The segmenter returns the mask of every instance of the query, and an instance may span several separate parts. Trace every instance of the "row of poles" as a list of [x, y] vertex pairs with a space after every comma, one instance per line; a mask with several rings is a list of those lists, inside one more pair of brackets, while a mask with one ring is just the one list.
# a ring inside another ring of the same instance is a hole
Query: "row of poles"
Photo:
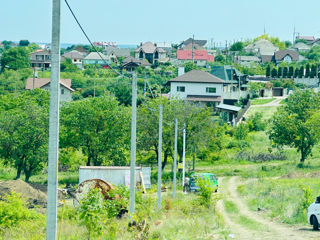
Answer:
[[[130, 171], [130, 191], [129, 200], [130, 204], [129, 211], [129, 218], [131, 222], [134, 215], [135, 207], [135, 182], [136, 160], [136, 124], [137, 102], [137, 76], [135, 72], [132, 72], [132, 101], [131, 124], [131, 148]], [[162, 137], [163, 115], [163, 107], [161, 103], [159, 106], [159, 115], [158, 152], [158, 170], [157, 193], [157, 208], [160, 209], [161, 207], [161, 202], [162, 164]], [[175, 128], [174, 151], [173, 176], [173, 192], [172, 194], [174, 198], [176, 194], [176, 170], [177, 165], [178, 129], [178, 119], [175, 119]], [[186, 130], [184, 124], [183, 133], [183, 157], [182, 186], [184, 185], [185, 175], [185, 146]]]
[[[59, 142], [59, 108], [60, 98], [59, 94], [60, 84], [60, 30], [61, 0], [52, 0], [52, 37], [51, 52], [52, 56], [51, 71], [50, 96], [49, 123], [49, 138], [48, 161], [48, 187], [46, 233], [46, 240], [57, 240], [57, 210], [58, 196], [57, 192], [58, 182], [58, 173], [57, 168], [58, 164]], [[132, 80], [132, 108], [131, 139], [130, 172], [130, 194], [129, 219], [132, 221], [135, 209], [135, 181], [136, 159], [136, 120], [137, 98], [137, 78], [136, 73], [133, 73]], [[157, 189], [158, 193], [157, 208], [161, 209], [161, 191], [162, 157], [162, 124], [163, 106], [160, 104], [159, 111], [159, 134], [158, 167], [158, 184]], [[173, 183], [173, 198], [176, 194], [176, 177], [177, 155], [178, 120], [175, 118], [174, 164]], [[186, 131], [184, 125], [183, 134], [183, 170], [182, 185], [184, 184], [185, 174], [185, 141]]]

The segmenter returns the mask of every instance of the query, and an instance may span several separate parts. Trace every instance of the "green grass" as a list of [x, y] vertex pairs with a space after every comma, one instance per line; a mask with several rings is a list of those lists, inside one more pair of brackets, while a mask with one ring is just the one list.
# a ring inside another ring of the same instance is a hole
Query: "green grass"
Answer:
[[250, 107], [246, 115], [247, 120], [251, 115], [253, 115], [258, 112], [262, 113], [264, 121], [265, 120], [269, 120], [277, 110], [278, 107], [276, 106], [265, 106], [261, 107]]
[[271, 102], [275, 100], [277, 98], [270, 98], [266, 99], [258, 98], [259, 99], [255, 99], [251, 100], [251, 105], [263, 105]]
[[280, 101], [280, 104], [285, 104], [287, 102], [287, 98], [283, 99]]
[[308, 186], [313, 190], [312, 199], [319, 195], [320, 189], [320, 179], [307, 178], [291, 179], [270, 179], [264, 178], [256, 181], [252, 181], [247, 184], [239, 186], [238, 191], [242, 196], [246, 198], [250, 209], [255, 211], [259, 208], [264, 209], [269, 217], [276, 219], [281, 222], [289, 224], [307, 224], [306, 213], [306, 209], [302, 209], [303, 193], [302, 186]]

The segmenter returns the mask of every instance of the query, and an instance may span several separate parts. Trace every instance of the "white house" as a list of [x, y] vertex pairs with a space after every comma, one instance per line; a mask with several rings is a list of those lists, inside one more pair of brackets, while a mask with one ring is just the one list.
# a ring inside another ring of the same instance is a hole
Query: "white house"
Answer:
[[[60, 100], [63, 104], [63, 102], [68, 102], [72, 101], [72, 92], [74, 92], [74, 89], [71, 88], [72, 82], [72, 80], [70, 79], [60, 79]], [[44, 90], [50, 91], [50, 79], [48, 78], [28, 78], [27, 81], [26, 86], [26, 90], [32, 90], [38, 88], [40, 88]]]
[[178, 98], [189, 101], [200, 102], [205, 103], [208, 105], [215, 106], [222, 102], [223, 96], [223, 87], [224, 81], [221, 79], [207, 72], [199, 70], [192, 70], [173, 79], [169, 80], [170, 86], [170, 98]]

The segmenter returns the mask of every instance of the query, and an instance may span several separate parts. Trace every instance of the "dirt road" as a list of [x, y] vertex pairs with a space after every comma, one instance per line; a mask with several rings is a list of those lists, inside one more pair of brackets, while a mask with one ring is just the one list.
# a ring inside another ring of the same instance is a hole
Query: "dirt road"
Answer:
[[[240, 177], [232, 177], [229, 179], [223, 178], [220, 190], [221, 190], [222, 199], [218, 202], [217, 206], [218, 210], [222, 215], [225, 220], [226, 226], [231, 231], [230, 239], [253, 240], [311, 240], [320, 239], [320, 232], [312, 231], [312, 227], [291, 227], [287, 225], [274, 222], [261, 212], [254, 212], [249, 210], [244, 200], [238, 195], [237, 188], [240, 183]], [[237, 208], [238, 213], [233, 213], [227, 210], [225, 206], [227, 203], [234, 204]]]

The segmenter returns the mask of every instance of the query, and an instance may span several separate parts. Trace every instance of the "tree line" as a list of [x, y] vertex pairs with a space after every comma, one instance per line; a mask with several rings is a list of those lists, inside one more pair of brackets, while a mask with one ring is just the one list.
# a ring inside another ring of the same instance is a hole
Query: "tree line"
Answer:
[[269, 64], [266, 69], [266, 75], [267, 77], [278, 78], [304, 78], [302, 77], [309, 78], [319, 78], [319, 66], [316, 64], [306, 64], [306, 66], [296, 67], [292, 66], [288, 67], [271, 67]]

